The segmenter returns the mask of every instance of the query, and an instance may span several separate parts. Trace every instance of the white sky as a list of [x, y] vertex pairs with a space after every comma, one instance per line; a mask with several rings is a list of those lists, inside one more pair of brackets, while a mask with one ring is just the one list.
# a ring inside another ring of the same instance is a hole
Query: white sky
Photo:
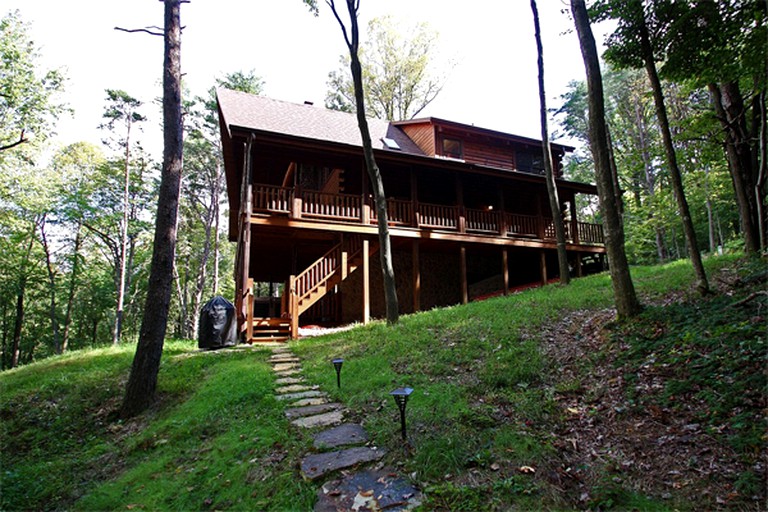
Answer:
[[[99, 143], [101, 136], [96, 128], [101, 122], [106, 88], [121, 89], [145, 103], [145, 113], [150, 117], [141, 139], [159, 161], [162, 143], [159, 108], [152, 103], [161, 96], [163, 48], [162, 37], [116, 31], [113, 27], [138, 28], [163, 25], [163, 3], [157, 0], [4, 0], [0, 16], [18, 8], [24, 21], [31, 24], [31, 36], [40, 49], [43, 67], [63, 69], [68, 79], [64, 100], [75, 110], [73, 119], [62, 119], [57, 128], [61, 145], [83, 140]], [[440, 53], [457, 63], [438, 99], [420, 114], [535, 138], [540, 135], [536, 56], [532, 17], [529, 0], [474, 0], [470, 2], [439, 0], [361, 0], [361, 28], [373, 17], [389, 14], [407, 25], [426, 20], [440, 35]], [[182, 6], [182, 69], [187, 89], [199, 96], [214, 84], [214, 79], [230, 72], [253, 70], [266, 81], [265, 96], [299, 103], [310, 101], [323, 106], [328, 72], [339, 68], [339, 56], [346, 51], [340, 30], [324, 0], [320, 0], [320, 17], [312, 17], [301, 0], [194, 0]], [[583, 63], [565, 0], [538, 0], [542, 28], [548, 108], [556, 107], [568, 81], [585, 79]]]

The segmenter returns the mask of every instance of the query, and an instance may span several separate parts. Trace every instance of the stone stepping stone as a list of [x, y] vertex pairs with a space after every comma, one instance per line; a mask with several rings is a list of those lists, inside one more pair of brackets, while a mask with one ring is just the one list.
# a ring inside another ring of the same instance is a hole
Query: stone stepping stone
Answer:
[[301, 472], [303, 477], [308, 480], [315, 480], [335, 471], [355, 466], [359, 464], [375, 461], [380, 459], [387, 453], [383, 450], [380, 450], [369, 447], [356, 447], [343, 450], [308, 455], [301, 462]]
[[320, 404], [310, 405], [285, 409], [285, 414], [288, 419], [293, 419], [301, 417], [315, 415], [327, 412], [341, 408], [341, 404], [337, 403], [324, 403]]
[[387, 470], [376, 471], [366, 470], [352, 474], [340, 479], [327, 482], [318, 492], [318, 500], [314, 507], [315, 512], [334, 512], [340, 510], [374, 510], [399, 511], [411, 510], [419, 506], [422, 500], [422, 493], [410, 484], [406, 480]]
[[268, 359], [270, 363], [289, 362], [299, 362], [300, 358], [290, 355], [281, 355], [277, 356], [273, 356]]
[[295, 384], [278, 387], [275, 391], [279, 394], [293, 393], [318, 389], [318, 385], [310, 385]]
[[279, 378], [274, 382], [278, 385], [280, 385], [299, 384], [305, 382], [305, 379], [300, 377], [299, 378], [295, 377], [282, 377], [284, 378]]
[[281, 401], [292, 400], [297, 400], [306, 398], [325, 397], [325, 393], [317, 390], [312, 390], [295, 393], [291, 393], [279, 395], [276, 396], [276, 399]]
[[290, 407], [295, 408], [299, 408], [307, 406], [322, 405], [329, 403], [326, 397], [317, 397], [315, 398], [308, 398], [296, 401], [290, 404]]
[[343, 410], [334, 410], [334, 411], [312, 416], [307, 416], [296, 419], [290, 422], [295, 426], [302, 428], [306, 428], [325, 427], [338, 424], [343, 421]]
[[299, 358], [295, 355], [289, 352], [287, 353], [272, 354], [269, 358], [270, 361], [276, 361], [288, 359], [291, 360], [299, 360]]
[[286, 377], [296, 375], [301, 373], [301, 369], [298, 367], [293, 367], [285, 370], [275, 371], [276, 375], [280, 377]]
[[326, 450], [348, 445], [353, 445], [362, 444], [368, 441], [368, 436], [362, 426], [357, 424], [346, 423], [331, 429], [320, 432], [313, 436], [313, 444], [316, 449], [321, 450]]
[[296, 370], [300, 369], [300, 365], [297, 363], [292, 363], [278, 363], [273, 365], [273, 370], [278, 373], [289, 370], [296, 369]]

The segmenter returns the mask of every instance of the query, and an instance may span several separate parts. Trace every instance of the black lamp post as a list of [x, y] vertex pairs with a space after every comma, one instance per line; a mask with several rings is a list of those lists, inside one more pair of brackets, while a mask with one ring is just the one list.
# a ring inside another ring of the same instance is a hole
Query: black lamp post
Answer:
[[335, 369], [337, 377], [337, 387], [340, 388], [340, 374], [342, 365], [344, 360], [341, 358], [337, 358], [332, 360], [333, 365]]
[[407, 403], [409, 396], [413, 391], [413, 389], [408, 387], [400, 387], [390, 393], [393, 397], [400, 411], [401, 431], [402, 439], [406, 441], [406, 429], [405, 412]]

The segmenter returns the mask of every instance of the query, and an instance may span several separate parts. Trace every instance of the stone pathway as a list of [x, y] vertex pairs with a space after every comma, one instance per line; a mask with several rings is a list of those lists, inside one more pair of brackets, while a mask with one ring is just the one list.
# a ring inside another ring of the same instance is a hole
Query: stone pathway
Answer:
[[345, 408], [341, 403], [330, 402], [326, 394], [304, 380], [301, 374], [301, 361], [291, 351], [289, 347], [283, 345], [274, 348], [269, 361], [277, 376], [275, 394], [279, 401], [287, 402], [285, 413], [293, 426], [305, 430], [312, 435], [315, 452], [306, 454], [299, 464], [302, 476], [307, 480], [320, 482], [333, 476], [338, 479], [326, 481], [319, 491], [315, 510], [324, 512], [356, 510], [386, 510], [390, 511], [411, 510], [421, 503], [421, 493], [404, 479], [397, 477], [395, 472], [379, 468], [354, 471], [356, 467], [378, 461], [386, 455], [386, 451], [370, 445], [368, 435], [360, 424], [344, 423]]

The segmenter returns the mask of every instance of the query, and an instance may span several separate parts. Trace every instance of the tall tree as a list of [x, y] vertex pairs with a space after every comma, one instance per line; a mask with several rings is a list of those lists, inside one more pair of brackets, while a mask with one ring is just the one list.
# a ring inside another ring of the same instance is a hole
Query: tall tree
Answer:
[[[368, 37], [358, 50], [358, 56], [361, 61], [362, 77], [366, 113], [371, 117], [393, 121], [412, 119], [427, 107], [440, 93], [446, 80], [445, 75], [436, 71], [436, 52], [439, 36], [424, 23], [420, 23], [407, 32], [412, 36], [406, 37], [396, 27], [393, 17], [373, 18], [368, 25]], [[326, 107], [353, 113], [357, 109], [353, 77], [350, 73], [350, 57], [345, 55], [340, 58], [342, 68], [330, 73], [328, 83], [329, 88], [326, 98]]]
[[163, 126], [164, 138], [163, 164], [157, 211], [150, 278], [140, 335], [120, 413], [122, 417], [131, 417], [146, 409], [154, 399], [167, 325], [172, 283], [177, 233], [177, 222], [182, 170], [183, 130], [181, 103], [181, 42], [180, 5], [186, 0], [164, 0]]
[[44, 141], [50, 133], [54, 121], [67, 110], [64, 104], [56, 100], [56, 95], [63, 91], [64, 77], [59, 70], [40, 70], [38, 62], [40, 56], [37, 49], [28, 34], [28, 25], [23, 22], [18, 11], [7, 13], [0, 21], [0, 100], [0, 156], [11, 149], [30, 141], [30, 134], [34, 134], [34, 141]]
[[380, 248], [379, 252], [383, 276], [386, 306], [386, 313], [388, 324], [395, 324], [399, 318], [399, 310], [394, 271], [392, 261], [390, 237], [388, 227], [387, 204], [382, 177], [374, 156], [369, 128], [366, 116], [365, 97], [362, 68], [359, 56], [359, 31], [358, 22], [359, 0], [345, 0], [349, 17], [349, 30], [337, 11], [334, 0], [326, 0], [340, 26], [350, 54], [350, 67], [354, 85], [356, 114], [363, 144], [364, 156], [367, 171], [372, 183], [377, 212], [378, 233]]
[[603, 87], [599, 59], [584, 0], [571, 0], [570, 5], [579, 39], [582, 54], [586, 69], [589, 104], [589, 123], [590, 143], [595, 162], [595, 176], [602, 209], [606, 249], [609, 259], [611, 276], [618, 318], [626, 318], [634, 316], [640, 312], [641, 307], [635, 292], [624, 247], [624, 232], [617, 207], [616, 194], [611, 174], [610, 161], [605, 114]]
[[133, 125], [147, 119], [137, 111], [143, 103], [121, 90], [106, 89], [108, 104], [103, 115], [107, 121], [102, 127], [113, 131], [118, 123], [124, 126], [125, 133], [118, 137], [117, 143], [124, 150], [123, 173], [123, 194], [122, 217], [120, 232], [120, 248], [117, 287], [117, 294], [115, 318], [113, 333], [113, 344], [118, 344], [121, 338], [123, 321], [129, 236], [129, 209], [131, 150], [131, 134]]
[[753, 253], [766, 246], [765, 206], [766, 194], [765, 178], [766, 156], [760, 149], [762, 134], [766, 132], [765, 95], [768, 88], [768, 43], [768, 2], [755, 0], [685, 1], [654, 0], [649, 6], [661, 28], [657, 32], [664, 63], [660, 74], [677, 81], [687, 81], [708, 88], [716, 116], [721, 126], [746, 252]]
[[603, 7], [608, 17], [618, 20], [618, 26], [612, 38], [612, 46], [607, 53], [609, 59], [622, 66], [630, 66], [641, 61], [648, 76], [653, 94], [657, 118], [662, 137], [669, 174], [681, 219], [690, 257], [696, 277], [696, 289], [702, 294], [709, 293], [709, 284], [703, 264], [691, 215], [676, 154], [665, 103], [664, 94], [656, 66], [656, 57], [642, 0], [621, 1], [607, 0]]
[[560, 278], [560, 283], [566, 285], [570, 283], [570, 277], [568, 260], [566, 248], [566, 238], [564, 224], [553, 167], [549, 136], [544, 78], [544, 68], [543, 49], [538, 11], [535, 0], [530, 0], [534, 23], [537, 52], [538, 81], [539, 91], [541, 132], [547, 190], [556, 238]]
[[[215, 91], [215, 87], [211, 87], [205, 96], [197, 96], [185, 107], [184, 174], [181, 195], [179, 236], [176, 260], [177, 335], [189, 338], [196, 338], [202, 302], [206, 293], [213, 295], [219, 294], [219, 268], [221, 257], [220, 230], [220, 208], [225, 181]], [[237, 71], [216, 80], [216, 86], [258, 95], [263, 90], [263, 80], [252, 71], [247, 72]]]

